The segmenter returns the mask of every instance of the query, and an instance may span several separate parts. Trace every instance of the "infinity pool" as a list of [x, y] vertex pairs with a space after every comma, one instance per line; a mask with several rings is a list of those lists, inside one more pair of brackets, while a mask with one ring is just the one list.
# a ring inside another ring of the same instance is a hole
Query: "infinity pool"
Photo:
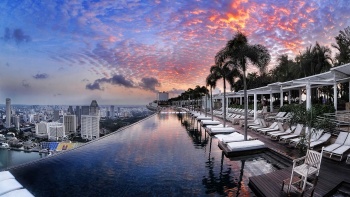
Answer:
[[157, 114], [111, 135], [78, 148], [40, 160], [10, 169], [20, 183], [37, 197], [42, 196], [201, 196], [210, 195], [219, 196], [223, 195], [238, 196], [250, 196], [254, 195], [247, 186], [249, 177], [271, 172], [284, 167], [283, 163], [280, 163], [267, 152], [238, 158], [226, 158], [218, 147], [216, 139], [208, 136], [202, 128], [197, 131], [188, 131], [182, 123], [191, 121], [189, 115], [165, 114]]

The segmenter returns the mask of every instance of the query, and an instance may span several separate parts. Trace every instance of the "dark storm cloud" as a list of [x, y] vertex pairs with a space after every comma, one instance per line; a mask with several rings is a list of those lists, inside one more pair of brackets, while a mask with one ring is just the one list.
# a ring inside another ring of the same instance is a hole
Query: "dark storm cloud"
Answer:
[[39, 73], [35, 75], [34, 74], [33, 78], [38, 79], [47, 79], [48, 78], [48, 74], [44, 73]]

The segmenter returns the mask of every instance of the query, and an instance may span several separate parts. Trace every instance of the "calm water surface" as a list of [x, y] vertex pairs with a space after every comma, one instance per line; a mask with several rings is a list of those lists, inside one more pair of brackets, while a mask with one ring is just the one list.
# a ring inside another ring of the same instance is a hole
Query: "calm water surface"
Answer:
[[251, 156], [233, 159], [226, 158], [218, 147], [216, 138], [212, 139], [204, 132], [191, 132], [186, 130], [182, 123], [186, 120], [190, 121], [187, 115], [165, 114], [157, 114], [130, 127], [99, 140], [73, 150], [15, 168], [10, 170], [21, 184], [36, 196], [199, 196], [212, 195], [249, 196], [253, 195], [247, 185], [249, 177], [269, 172], [276, 170], [276, 165], [270, 157], [264, 153]]

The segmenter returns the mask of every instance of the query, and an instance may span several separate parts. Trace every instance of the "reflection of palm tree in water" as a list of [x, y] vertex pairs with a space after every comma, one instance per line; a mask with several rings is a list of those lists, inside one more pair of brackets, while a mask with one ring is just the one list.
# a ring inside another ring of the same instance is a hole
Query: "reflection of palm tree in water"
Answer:
[[221, 158], [219, 177], [216, 177], [214, 169], [215, 163], [215, 158], [211, 156], [211, 154], [212, 138], [210, 138], [208, 159], [205, 163], [206, 167], [208, 170], [208, 177], [204, 176], [202, 180], [203, 185], [207, 188], [206, 193], [208, 194], [213, 193], [217, 193], [221, 195], [227, 194], [227, 189], [235, 188], [238, 185], [229, 179], [231, 179], [231, 168], [228, 168], [227, 171], [223, 172], [223, 168], [224, 168], [223, 164], [224, 158], [224, 154], [222, 151]]

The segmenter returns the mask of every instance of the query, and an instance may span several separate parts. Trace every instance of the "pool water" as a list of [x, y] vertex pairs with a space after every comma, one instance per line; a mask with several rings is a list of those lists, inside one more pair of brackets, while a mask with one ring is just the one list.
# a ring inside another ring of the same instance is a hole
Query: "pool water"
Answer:
[[[127, 128], [81, 147], [34, 162], [23, 165], [10, 169], [20, 183], [36, 196], [203, 196], [207, 195], [222, 196], [254, 196], [248, 186], [248, 177], [271, 172], [286, 166], [282, 163], [278, 163], [279, 159], [275, 159], [272, 153], [264, 153], [234, 158], [227, 158], [219, 148], [217, 139], [212, 138], [194, 124], [188, 126], [185, 122], [192, 122], [187, 114], [180, 115], [163, 113], [152, 116]], [[185, 129], [186, 124], [189, 130]]]

